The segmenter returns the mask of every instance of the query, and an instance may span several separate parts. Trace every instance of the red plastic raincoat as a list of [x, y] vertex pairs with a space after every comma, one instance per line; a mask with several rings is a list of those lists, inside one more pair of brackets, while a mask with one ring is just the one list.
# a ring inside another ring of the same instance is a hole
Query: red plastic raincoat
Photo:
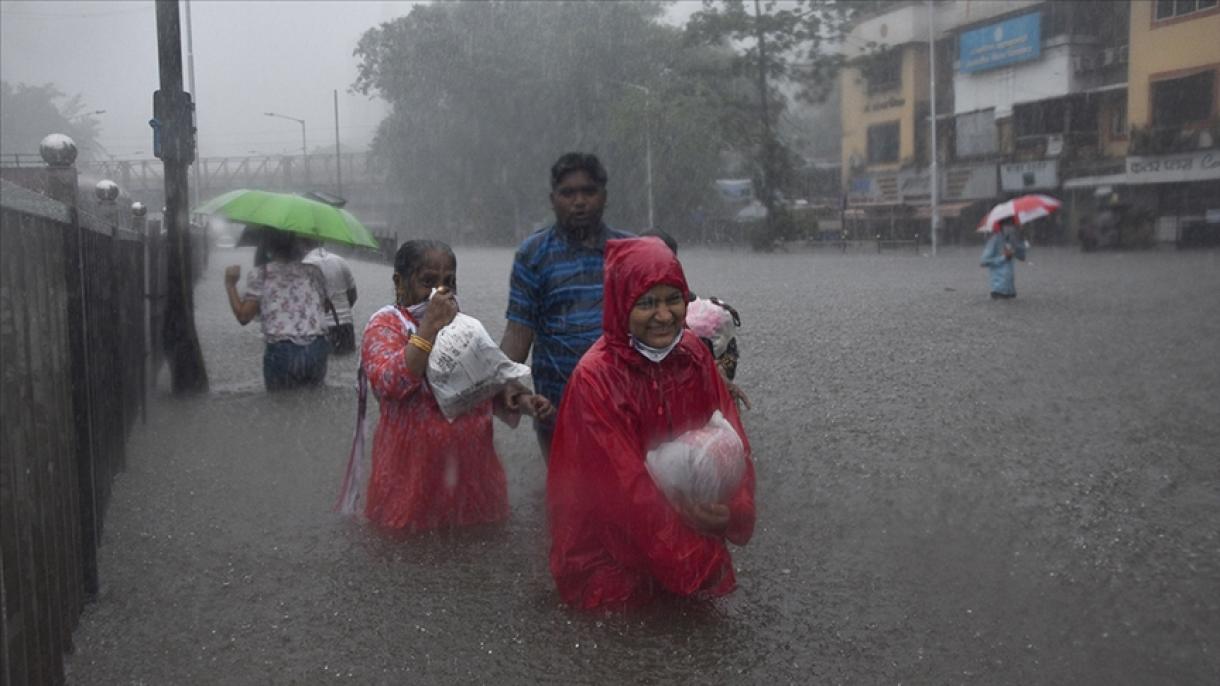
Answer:
[[494, 522], [505, 519], [509, 513], [505, 475], [494, 449], [491, 400], [449, 422], [445, 419], [425, 379], [415, 376], [407, 369], [405, 357], [409, 336], [417, 325], [404, 309], [386, 307], [372, 317], [363, 335], [362, 362], [369, 383], [380, 402], [381, 413], [374, 436], [372, 452], [372, 471], [368, 483], [365, 512], [367, 519], [382, 526], [411, 531]]
[[650, 238], [607, 242], [604, 288], [603, 335], [582, 358], [567, 385], [557, 421], [548, 470], [547, 495], [552, 541], [550, 568], [564, 602], [582, 608], [641, 604], [662, 591], [678, 595], [721, 596], [736, 587], [731, 557], [722, 538], [705, 535], [688, 526], [652, 480], [644, 464], [647, 450], [684, 432], [704, 425], [718, 408], [733, 425], [746, 445], [746, 472], [739, 489], [729, 502], [731, 515], [726, 537], [738, 545], [748, 542], [754, 528], [754, 470], [739, 415], [707, 347], [689, 332], [661, 363], [653, 363], [629, 346], [628, 315], [638, 297], [657, 284], [673, 285], [689, 293], [680, 263], [661, 241]]

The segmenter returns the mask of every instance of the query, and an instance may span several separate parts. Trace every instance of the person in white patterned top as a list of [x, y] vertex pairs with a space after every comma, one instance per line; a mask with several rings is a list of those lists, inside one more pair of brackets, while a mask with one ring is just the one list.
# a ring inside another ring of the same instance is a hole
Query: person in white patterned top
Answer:
[[290, 233], [266, 228], [262, 230], [262, 245], [269, 259], [265, 264], [256, 267], [247, 275], [245, 295], [239, 295], [236, 287], [242, 273], [239, 264], [226, 267], [224, 274], [226, 290], [235, 319], [243, 326], [259, 315], [265, 340], [264, 363], [264, 382], [268, 392], [322, 384], [325, 379], [330, 345], [325, 336], [328, 312], [331, 306], [328, 300], [324, 276], [318, 266], [301, 263], [303, 244]]

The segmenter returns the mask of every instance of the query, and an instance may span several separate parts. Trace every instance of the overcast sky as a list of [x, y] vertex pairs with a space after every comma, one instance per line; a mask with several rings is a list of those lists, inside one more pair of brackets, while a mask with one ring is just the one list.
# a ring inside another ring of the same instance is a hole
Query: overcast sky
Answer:
[[[192, 0], [191, 9], [200, 154], [207, 157], [301, 151], [301, 128], [296, 122], [263, 116], [268, 110], [305, 120], [309, 148], [334, 144], [333, 90], [339, 89], [340, 140], [345, 150], [364, 149], [387, 110], [381, 101], [346, 92], [356, 77], [356, 60], [351, 53], [364, 30], [408, 13], [415, 2], [359, 1], [278, 1]], [[81, 93], [90, 110], [102, 109], [100, 143], [118, 159], [151, 158], [151, 93], [159, 87], [154, 3], [150, 0], [0, 0], [0, 77], [11, 83], [53, 83], [67, 94]], [[679, 22], [698, 7], [698, 1], [688, 0], [669, 12]], [[186, 81], [186, 14], [182, 11], [185, 85]]]

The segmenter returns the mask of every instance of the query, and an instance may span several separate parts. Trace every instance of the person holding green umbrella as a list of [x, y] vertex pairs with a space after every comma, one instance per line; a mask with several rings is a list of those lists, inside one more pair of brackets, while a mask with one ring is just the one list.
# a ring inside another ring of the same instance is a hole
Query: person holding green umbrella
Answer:
[[322, 384], [325, 380], [330, 347], [325, 335], [329, 303], [323, 274], [317, 266], [301, 262], [306, 246], [294, 233], [263, 226], [259, 246], [268, 259], [265, 263], [254, 267], [248, 275], [244, 294], [238, 294], [237, 284], [241, 277], [241, 266], [229, 265], [224, 272], [225, 287], [232, 311], [239, 324], [244, 326], [259, 315], [265, 342], [263, 368], [265, 387], [269, 392]]

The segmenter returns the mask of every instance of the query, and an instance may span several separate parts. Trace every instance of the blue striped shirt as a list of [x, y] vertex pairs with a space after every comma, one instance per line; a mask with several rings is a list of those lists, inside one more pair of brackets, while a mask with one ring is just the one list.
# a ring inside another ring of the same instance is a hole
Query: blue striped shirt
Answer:
[[632, 234], [602, 226], [602, 236], [596, 247], [587, 247], [569, 242], [554, 224], [532, 234], [523, 241], [515, 256], [511, 277], [507, 319], [530, 328], [534, 333], [532, 368], [536, 391], [549, 399], [558, 407], [564, 386], [580, 358], [602, 334], [602, 323], [604, 244], [609, 239], [633, 238]]

